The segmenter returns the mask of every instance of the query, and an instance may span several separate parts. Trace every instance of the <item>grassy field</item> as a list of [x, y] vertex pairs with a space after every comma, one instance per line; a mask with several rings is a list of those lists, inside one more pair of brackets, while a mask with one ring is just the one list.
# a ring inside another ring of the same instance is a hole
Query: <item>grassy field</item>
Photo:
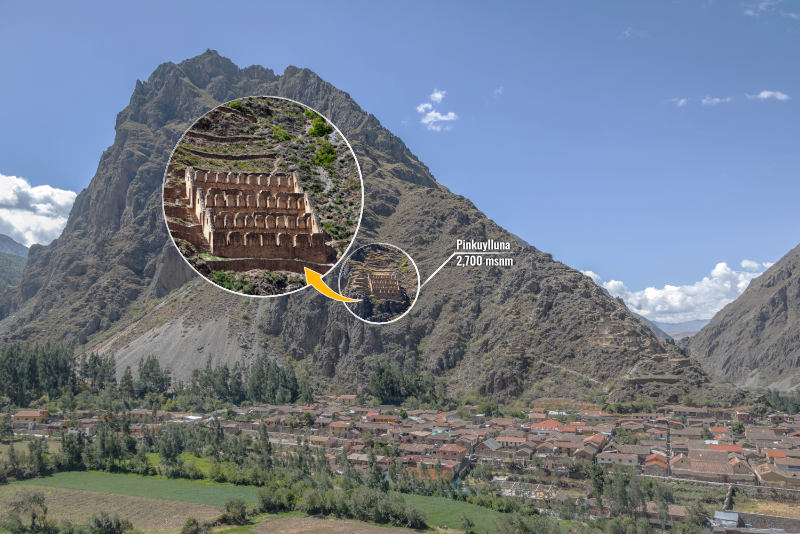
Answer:
[[414, 495], [404, 495], [405, 500], [413, 505], [425, 514], [429, 527], [446, 526], [451, 529], [459, 530], [461, 526], [461, 518], [463, 513], [475, 523], [475, 531], [481, 533], [485, 532], [489, 533], [497, 531], [496, 521], [503, 517], [502, 513], [468, 503], [443, 498]]
[[737, 495], [734, 499], [735, 503], [734, 510], [738, 512], [747, 512], [796, 518], [800, 518], [800, 506], [795, 503], [783, 503], [770, 501], [751, 499], [745, 499]]
[[114, 474], [98, 472], [65, 472], [46, 477], [28, 480], [11, 484], [11, 486], [19, 485], [49, 487], [77, 490], [83, 490], [100, 493], [124, 495], [157, 499], [162, 499], [220, 507], [231, 499], [240, 498], [250, 505], [256, 503], [259, 488], [247, 486], [239, 486], [202, 481], [176, 480], [125, 474]]

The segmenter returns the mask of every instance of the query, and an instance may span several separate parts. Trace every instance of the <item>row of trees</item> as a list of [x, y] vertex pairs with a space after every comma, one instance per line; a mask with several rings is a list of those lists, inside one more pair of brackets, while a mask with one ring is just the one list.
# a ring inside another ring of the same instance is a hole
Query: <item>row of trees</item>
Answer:
[[[118, 412], [136, 406], [151, 408], [156, 404], [189, 410], [208, 410], [246, 403], [311, 403], [315, 392], [305, 375], [298, 378], [292, 365], [283, 366], [265, 355], [258, 356], [250, 366], [238, 361], [232, 365], [225, 363], [212, 366], [209, 359], [204, 367], [195, 369], [187, 383], [173, 381], [170, 369], [161, 366], [157, 358], [152, 355], [140, 360], [135, 371], [128, 365], [117, 381], [115, 358], [91, 354], [76, 357], [70, 349], [55, 345], [35, 345], [11, 344], [0, 348], [0, 397], [6, 398], [6, 404], [28, 407], [44, 398], [58, 402], [64, 413], [94, 402], [95, 407]], [[440, 408], [453, 406], [453, 401], [447, 397], [444, 385], [427, 372], [421, 371], [414, 365], [380, 362], [375, 365], [369, 378], [368, 393], [382, 404], [405, 404], [412, 407], [426, 406]], [[81, 403], [75, 399], [81, 394]]]
[[118, 412], [137, 406], [151, 407], [166, 405], [171, 399], [172, 405], [185, 409], [213, 409], [250, 402], [257, 403], [313, 402], [313, 389], [305, 376], [298, 380], [292, 365], [283, 366], [262, 354], [250, 366], [240, 363], [212, 366], [209, 360], [204, 368], [196, 369], [187, 383], [175, 383], [169, 369], [161, 366], [157, 358], [152, 355], [140, 360], [135, 373], [128, 365], [117, 382], [114, 357], [104, 357], [94, 354], [75, 356], [71, 350], [57, 345], [35, 345], [9, 344], [0, 349], [0, 401], [4, 398], [7, 405], [28, 407], [44, 399], [55, 402], [65, 413], [93, 402], [96, 408]]
[[782, 394], [775, 390], [768, 390], [765, 396], [768, 403], [773, 409], [790, 414], [795, 414], [800, 413], [800, 391], [785, 393], [787, 394]]
[[407, 365], [403, 367], [396, 363], [380, 362], [375, 364], [369, 379], [368, 392], [383, 404], [402, 404], [412, 398], [415, 404], [432, 406], [437, 407], [449, 404], [445, 390], [444, 385], [436, 381], [432, 374], [419, 371], [418, 366], [412, 365]]

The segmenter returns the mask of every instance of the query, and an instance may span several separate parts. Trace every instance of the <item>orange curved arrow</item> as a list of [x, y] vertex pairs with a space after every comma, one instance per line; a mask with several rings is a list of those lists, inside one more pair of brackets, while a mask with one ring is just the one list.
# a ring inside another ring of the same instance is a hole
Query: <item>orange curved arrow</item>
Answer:
[[345, 302], [357, 302], [361, 299], [352, 299], [338, 294], [325, 284], [320, 274], [306, 267], [304, 267], [305, 273], [308, 284], [312, 286], [322, 294], [334, 300]]

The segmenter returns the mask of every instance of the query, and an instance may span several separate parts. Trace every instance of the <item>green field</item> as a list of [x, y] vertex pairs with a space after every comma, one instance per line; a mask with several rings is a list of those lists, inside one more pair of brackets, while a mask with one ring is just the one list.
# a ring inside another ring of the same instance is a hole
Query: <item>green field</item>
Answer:
[[239, 497], [249, 504], [256, 504], [259, 488], [250, 486], [240, 486], [203, 481], [177, 480], [126, 474], [114, 474], [99, 472], [64, 472], [47, 477], [33, 479], [14, 483], [22, 485], [62, 488], [169, 500], [218, 506], [224, 506], [227, 501]]
[[445, 525], [451, 529], [459, 530], [461, 526], [461, 516], [465, 515], [475, 523], [475, 531], [481, 533], [485, 532], [489, 533], [497, 531], [496, 521], [502, 517], [502, 513], [465, 502], [451, 500], [444, 498], [405, 494], [406, 501], [422, 511], [426, 518], [428, 525], [432, 528]]

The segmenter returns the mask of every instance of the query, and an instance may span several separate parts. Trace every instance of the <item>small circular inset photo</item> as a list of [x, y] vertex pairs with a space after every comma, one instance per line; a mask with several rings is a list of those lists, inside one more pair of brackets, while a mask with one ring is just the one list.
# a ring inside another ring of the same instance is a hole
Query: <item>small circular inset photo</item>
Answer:
[[375, 243], [359, 247], [345, 259], [341, 267], [338, 281], [339, 293], [346, 297], [361, 300], [344, 304], [352, 314], [363, 321], [374, 324], [390, 323], [400, 319], [410, 311], [418, 296], [420, 289], [420, 276], [415, 262], [405, 251], [393, 245], [381, 243]]
[[279, 296], [307, 287], [303, 268], [309, 268], [323, 275], [344, 257], [358, 230], [363, 209], [363, 188], [360, 169], [351, 146], [335, 126], [314, 110], [297, 102], [280, 97], [254, 96], [236, 100], [220, 105], [199, 118], [184, 134], [174, 149], [166, 170], [163, 186], [163, 210], [169, 232], [178, 250], [194, 270], [219, 287], [247, 296]]

